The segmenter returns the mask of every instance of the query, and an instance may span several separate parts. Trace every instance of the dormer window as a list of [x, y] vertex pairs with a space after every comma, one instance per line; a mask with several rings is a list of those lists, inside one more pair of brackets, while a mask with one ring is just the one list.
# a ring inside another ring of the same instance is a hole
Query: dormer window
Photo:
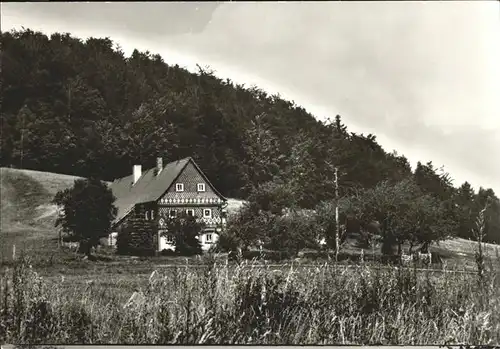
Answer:
[[193, 217], [194, 215], [194, 210], [192, 209], [187, 209], [186, 212], [188, 216]]
[[197, 186], [197, 191], [200, 192], [205, 192], [205, 183], [198, 183]]
[[203, 212], [203, 217], [206, 218], [211, 218], [212, 216], [212, 210], [210, 209], [204, 209]]
[[184, 190], [184, 184], [182, 183], [176, 183], [176, 192], [183, 192]]

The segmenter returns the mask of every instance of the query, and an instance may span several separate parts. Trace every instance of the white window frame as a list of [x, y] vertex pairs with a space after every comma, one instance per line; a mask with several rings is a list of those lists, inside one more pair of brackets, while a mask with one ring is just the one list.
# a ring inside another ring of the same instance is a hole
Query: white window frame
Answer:
[[165, 237], [165, 241], [169, 244], [173, 244], [174, 242], [174, 236], [171, 234], [166, 234]]
[[151, 220], [154, 220], [154, 210], [151, 210], [151, 215], [150, 213]]
[[208, 243], [213, 243], [213, 236], [212, 234], [214, 233], [209, 232], [211, 233], [206, 233], [206, 235], [205, 242]]
[[[176, 218], [177, 216], [177, 210], [173, 209], [170, 209], [169, 212], [169, 217], [172, 218]], [[173, 215], [171, 214], [174, 213]]]
[[149, 214], [148, 216], [149, 212], [150, 211], [146, 211], [145, 214], [145, 220], [149, 220]]
[[186, 209], [186, 213], [189, 217], [190, 215], [189, 214], [190, 210], [192, 213], [192, 217], [196, 216], [195, 215], [195, 213], [194, 209]]
[[197, 186], [197, 191], [200, 192], [204, 192], [206, 191], [206, 187], [205, 183], [198, 183]]
[[176, 183], [176, 192], [183, 192], [184, 190], [184, 184], [182, 183]]
[[[212, 218], [212, 209], [206, 208], [204, 208], [203, 211], [203, 218]], [[204, 214], [206, 213], [204, 212], [209, 211], [209, 215]]]

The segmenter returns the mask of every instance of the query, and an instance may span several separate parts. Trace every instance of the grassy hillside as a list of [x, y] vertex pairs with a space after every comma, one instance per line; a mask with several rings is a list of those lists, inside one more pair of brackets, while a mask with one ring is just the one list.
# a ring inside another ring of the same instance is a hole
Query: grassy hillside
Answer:
[[53, 226], [56, 209], [50, 202], [57, 191], [71, 187], [78, 177], [37, 171], [0, 168], [1, 182], [1, 200], [2, 214], [1, 229], [9, 231], [29, 227], [44, 228]]
[[51, 205], [51, 200], [57, 191], [71, 187], [77, 177], [36, 171], [0, 168], [0, 177], [1, 219], [0, 223], [1, 239], [0, 249], [1, 259], [12, 256], [12, 245], [16, 245], [16, 251], [27, 250], [38, 253], [50, 252], [57, 248], [57, 237], [54, 225], [57, 211], [55, 205]]

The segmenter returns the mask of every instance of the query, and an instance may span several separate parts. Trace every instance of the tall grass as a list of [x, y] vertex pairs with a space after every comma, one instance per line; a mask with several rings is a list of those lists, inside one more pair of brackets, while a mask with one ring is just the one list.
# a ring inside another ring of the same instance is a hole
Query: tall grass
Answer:
[[15, 266], [3, 272], [0, 288], [0, 342], [31, 344], [83, 343], [90, 344], [153, 344], [160, 343], [195, 344], [333, 344], [426, 344], [463, 343], [500, 344], [500, 284], [497, 274], [489, 273], [482, 284], [473, 281], [478, 276], [462, 273], [420, 272], [413, 268], [385, 269], [367, 266], [352, 270], [338, 267], [332, 263], [319, 264], [313, 267], [292, 267], [286, 270], [273, 270], [248, 263], [235, 266], [227, 263], [212, 263], [208, 268], [177, 267], [162, 273], [154, 271], [147, 282], [133, 293], [127, 302], [89, 283], [76, 294], [68, 292], [59, 281], [50, 283], [42, 278], [30, 267], [30, 260], [23, 257]]

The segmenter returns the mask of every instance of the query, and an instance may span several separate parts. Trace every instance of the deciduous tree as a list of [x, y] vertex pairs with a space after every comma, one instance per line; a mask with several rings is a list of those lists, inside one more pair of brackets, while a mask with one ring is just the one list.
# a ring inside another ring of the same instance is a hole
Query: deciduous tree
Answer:
[[90, 257], [92, 248], [98, 245], [100, 238], [109, 236], [112, 222], [116, 216], [117, 210], [114, 204], [115, 198], [107, 185], [99, 180], [93, 179], [76, 179], [73, 187], [59, 192], [55, 195], [53, 202], [62, 209], [62, 214], [56, 221], [55, 225], [61, 227], [65, 233], [67, 233], [80, 242], [80, 251]]

